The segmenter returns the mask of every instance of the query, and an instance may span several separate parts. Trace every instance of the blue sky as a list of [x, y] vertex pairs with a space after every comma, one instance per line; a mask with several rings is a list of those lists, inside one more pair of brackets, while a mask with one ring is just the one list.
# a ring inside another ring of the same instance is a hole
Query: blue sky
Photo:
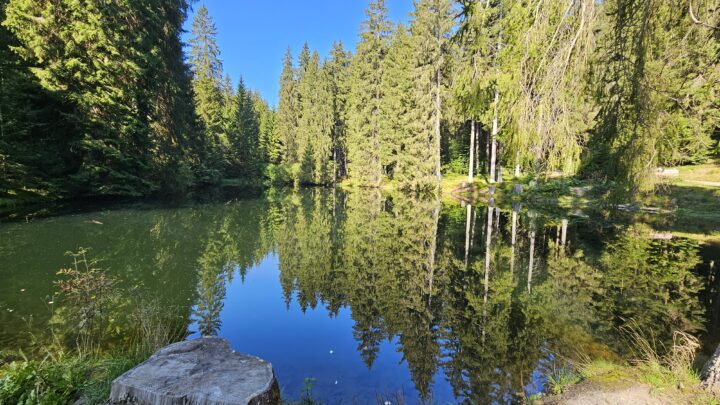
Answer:
[[[327, 55], [334, 41], [341, 40], [347, 49], [354, 49], [368, 0], [204, 0], [195, 3], [185, 25], [186, 31], [190, 29], [195, 10], [205, 4], [214, 20], [218, 32], [217, 39], [225, 72], [230, 74], [234, 82], [241, 76], [248, 87], [259, 90], [262, 95], [272, 105], [276, 105], [279, 79], [284, 52], [289, 45], [296, 57], [305, 41], [323, 57]], [[412, 9], [412, 0], [386, 0], [392, 21], [408, 21], [407, 15]]]

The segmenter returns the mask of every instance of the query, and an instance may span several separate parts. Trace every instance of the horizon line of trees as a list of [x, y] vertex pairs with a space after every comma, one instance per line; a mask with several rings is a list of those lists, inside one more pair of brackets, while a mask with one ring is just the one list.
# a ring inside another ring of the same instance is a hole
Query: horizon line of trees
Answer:
[[557, 2], [417, 0], [408, 25], [391, 23], [384, 0], [371, 0], [354, 54], [336, 43], [325, 62], [305, 44], [294, 66], [290, 49], [286, 54], [280, 84], [276, 137], [281, 146], [277, 163], [294, 183], [327, 184], [346, 178], [358, 185], [375, 187], [388, 180], [407, 190], [430, 190], [436, 188], [443, 173], [467, 173], [470, 183], [479, 174], [492, 183], [502, 178], [503, 167], [514, 176], [555, 172], [614, 181], [618, 190], [631, 195], [652, 189], [655, 167], [700, 162], [720, 152], [720, 8], [711, 0], [685, 1], [617, 0], [602, 2], [579, 0], [568, 3]]
[[618, 190], [631, 195], [652, 189], [655, 166], [701, 162], [720, 152], [720, 10], [714, 0], [613, 0], [599, 3], [592, 0], [523, 2], [515, 0], [416, 0], [408, 24], [391, 23], [384, 0], [370, 1], [356, 47], [351, 53], [338, 41], [326, 59], [305, 45], [295, 62], [288, 48], [281, 76], [277, 111], [240, 80], [236, 89], [223, 70], [214, 24], [205, 5], [197, 9], [187, 49], [180, 38], [190, 4], [189, 0], [163, 0], [147, 4], [140, 2], [70, 1], [0, 0], [0, 199], [109, 195], [132, 196], [180, 192], [233, 179], [244, 185], [279, 183], [330, 185], [344, 180], [369, 188], [390, 181], [403, 190], [435, 191], [443, 174], [467, 173], [469, 182], [482, 175], [491, 183], [502, 179], [503, 172], [540, 176], [553, 172], [614, 181]]

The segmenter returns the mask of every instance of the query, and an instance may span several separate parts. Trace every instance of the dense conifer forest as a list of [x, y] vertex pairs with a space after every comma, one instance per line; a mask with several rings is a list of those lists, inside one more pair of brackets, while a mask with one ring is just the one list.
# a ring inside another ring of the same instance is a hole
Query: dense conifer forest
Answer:
[[651, 189], [655, 167], [702, 162], [720, 151], [720, 6], [716, 0], [506, 1], [416, 0], [407, 25], [390, 22], [384, 0], [371, 0], [354, 51], [337, 41], [329, 55], [320, 55], [306, 44], [296, 58], [289, 48], [283, 62], [278, 105], [273, 107], [240, 80], [236, 88], [223, 68], [211, 11], [198, 4], [187, 45], [181, 42], [182, 26], [192, 4], [186, 0], [134, 1], [0, 0], [0, 198], [4, 203], [27, 199], [93, 196], [137, 196], [176, 193], [230, 181], [247, 187], [274, 184], [350, 185], [376, 187], [389, 183], [406, 190], [435, 190], [444, 174], [461, 173], [495, 182], [503, 176], [563, 174], [610, 181], [617, 190], [631, 195]]

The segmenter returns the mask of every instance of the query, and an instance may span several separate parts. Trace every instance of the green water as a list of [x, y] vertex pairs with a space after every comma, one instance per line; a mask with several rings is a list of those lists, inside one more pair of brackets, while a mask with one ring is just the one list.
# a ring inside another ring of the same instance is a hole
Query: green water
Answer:
[[78, 326], [69, 324], [62, 298], [56, 294], [57, 271], [72, 264], [66, 252], [85, 247], [107, 273], [117, 279], [124, 296], [112, 315], [114, 326], [104, 333], [107, 347], [122, 348], [128, 338], [128, 309], [150, 296], [186, 328], [190, 339], [206, 333], [227, 337], [235, 349], [272, 361], [284, 396], [297, 400], [307, 378], [313, 378], [313, 394], [325, 403], [375, 403], [377, 397], [403, 396], [409, 404], [424, 400], [436, 403], [506, 403], [545, 390], [547, 373], [580, 356], [628, 357], [626, 330], [633, 329], [668, 345], [676, 329], [700, 335], [709, 350], [717, 341], [718, 309], [717, 274], [718, 248], [683, 239], [653, 240], [646, 225], [560, 213], [548, 214], [538, 207], [502, 204], [466, 206], [429, 197], [388, 196], [369, 190], [347, 194], [318, 189], [295, 192], [272, 191], [261, 197], [172, 207], [146, 204], [70, 212], [41, 219], [0, 223], [0, 355], [10, 359], [18, 349], [31, 352], [52, 338], [71, 336]]

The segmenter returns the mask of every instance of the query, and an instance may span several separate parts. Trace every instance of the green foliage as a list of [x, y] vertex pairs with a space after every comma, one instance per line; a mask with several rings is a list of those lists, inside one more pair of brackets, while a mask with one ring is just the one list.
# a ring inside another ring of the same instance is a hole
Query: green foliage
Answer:
[[77, 395], [87, 384], [87, 379], [95, 365], [92, 361], [77, 357], [63, 356], [56, 359], [48, 359], [41, 361], [26, 360], [11, 363], [3, 368], [0, 372], [0, 403], [24, 404], [63, 404], [73, 402]]
[[347, 139], [348, 155], [348, 175], [364, 185], [379, 186], [382, 178], [381, 143], [381, 123], [380, 114], [382, 102], [381, 84], [383, 75], [382, 64], [389, 45], [389, 38], [392, 26], [388, 19], [388, 11], [383, 0], [373, 0], [366, 10], [366, 19], [363, 23], [359, 42], [351, 65], [350, 82], [350, 89], [348, 101], [348, 135]]

